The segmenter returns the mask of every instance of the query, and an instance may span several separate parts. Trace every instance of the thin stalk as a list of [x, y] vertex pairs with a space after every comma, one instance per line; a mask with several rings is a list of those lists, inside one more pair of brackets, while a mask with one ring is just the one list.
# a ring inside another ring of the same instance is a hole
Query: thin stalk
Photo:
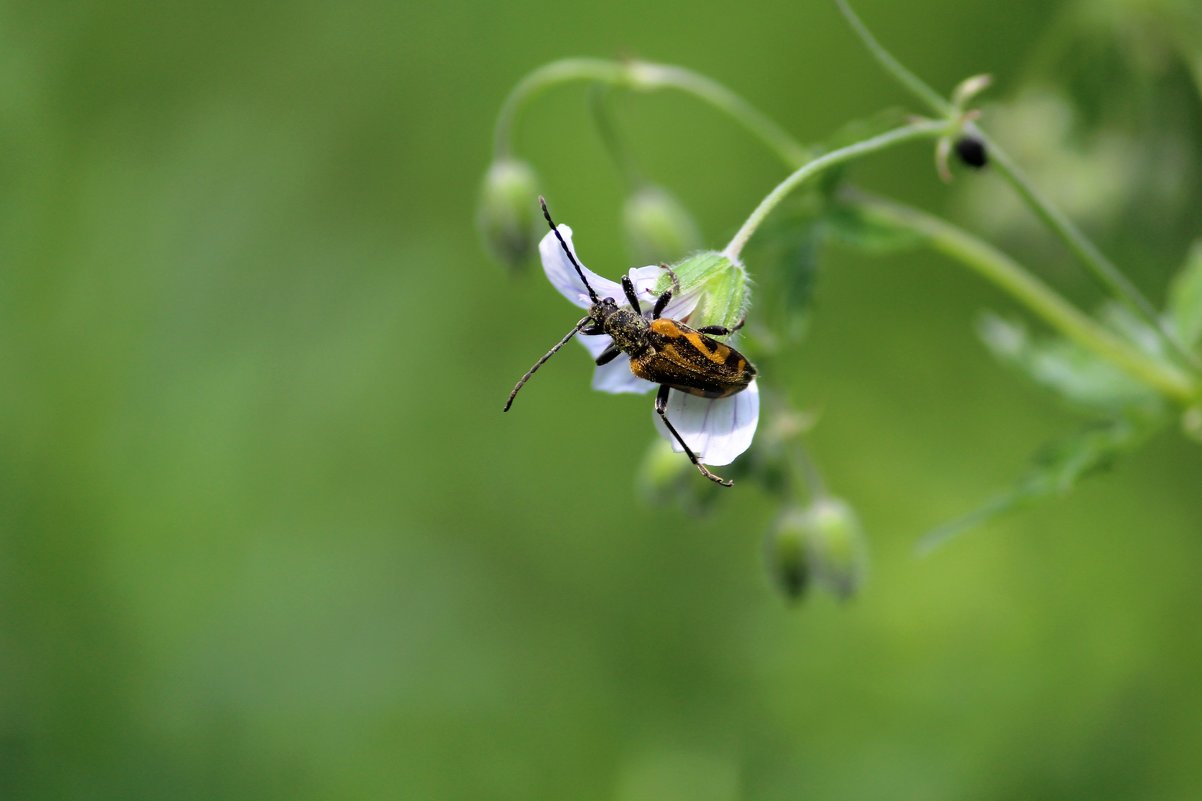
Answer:
[[877, 136], [827, 153], [806, 163], [774, 188], [760, 203], [744, 223], [722, 253], [733, 261], [737, 261], [740, 253], [750, 238], [775, 207], [790, 193], [805, 181], [829, 168], [888, 148], [898, 144], [921, 138], [935, 138], [946, 133], [947, 125], [946, 121], [922, 121], [912, 123]]
[[922, 235], [930, 247], [960, 262], [997, 286], [1065, 336], [1107, 360], [1141, 382], [1182, 404], [1196, 401], [1202, 389], [1191, 376], [1175, 366], [1159, 361], [1139, 350], [1066, 301], [1052, 289], [1027, 271], [1010, 257], [987, 243], [943, 220], [910, 207], [857, 193], [852, 196], [852, 203], [866, 213], [892, 225], [904, 227]]
[[841, 13], [865, 46], [886, 72], [893, 76], [899, 83], [918, 99], [928, 106], [932, 112], [942, 117], [952, 116], [956, 110], [952, 104], [916, 75], [903, 66], [892, 54], [881, 45], [851, 8], [845, 0], [834, 0]]
[[618, 83], [625, 71], [625, 66], [617, 62], [601, 59], [576, 58], [560, 60], [543, 65], [525, 76], [510, 92], [503, 103], [497, 119], [494, 131], [494, 151], [497, 158], [510, 156], [511, 144], [510, 139], [518, 112], [525, 103], [545, 90], [560, 84], [582, 81], [595, 81], [607, 83]]
[[1100, 286], [1114, 296], [1156, 331], [1172, 356], [1196, 371], [1202, 368], [1202, 363], [1179, 343], [1153, 305], [1112, 262], [1107, 259], [1100, 251], [1062, 211], [1041, 194], [1004, 151], [975, 126], [971, 124], [965, 128], [979, 137], [985, 144], [993, 166], [1035, 213], [1065, 244]]
[[772, 120], [730, 89], [707, 77], [681, 67], [636, 61], [623, 62], [598, 59], [565, 59], [544, 65], [530, 73], [515, 86], [504, 102], [498, 116], [494, 136], [494, 150], [497, 158], [510, 155], [512, 133], [518, 113], [524, 104], [542, 92], [556, 85], [574, 82], [594, 82], [641, 91], [672, 89], [690, 94], [722, 112], [767, 144], [792, 166], [803, 163], [808, 159], [808, 151]]
[[[1202, 362], [1180, 344], [1161, 318], [1153, 305], [1126, 277], [1068, 218], [1033, 186], [1004, 151], [975, 125], [970, 122], [964, 124], [964, 130], [979, 136], [985, 143], [992, 164], [1042, 222], [1060, 238], [1099, 286], [1145, 320], [1163, 342], [1168, 352], [1194, 372], [1202, 372]], [[962, 119], [961, 112], [917, 76], [904, 67], [869, 31], [845, 0], [835, 0], [837, 7], [865, 46], [883, 69], [916, 98], [941, 117]]]
[[627, 185], [628, 190], [633, 191], [643, 186], [646, 182], [617, 128], [610, 100], [611, 86], [596, 84], [589, 93], [590, 105], [597, 128], [604, 146]]

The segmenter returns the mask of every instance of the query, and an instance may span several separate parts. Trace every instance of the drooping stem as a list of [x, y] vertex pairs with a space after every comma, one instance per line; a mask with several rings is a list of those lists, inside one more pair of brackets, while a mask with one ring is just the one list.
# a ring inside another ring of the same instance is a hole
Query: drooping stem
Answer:
[[494, 132], [494, 151], [497, 158], [510, 156], [512, 132], [518, 112], [525, 103], [542, 92], [556, 85], [579, 81], [620, 82], [625, 67], [617, 62], [601, 59], [576, 58], [556, 61], [544, 65], [534, 70], [517, 83], [506, 98], [498, 115]]
[[946, 121], [918, 121], [877, 136], [824, 154], [806, 163], [777, 185], [760, 203], [747, 219], [724, 250], [723, 254], [736, 263], [743, 247], [767, 217], [784, 198], [807, 180], [834, 166], [886, 149], [895, 145], [917, 139], [939, 137], [947, 131]]
[[807, 150], [769, 118], [733, 91], [713, 80], [682, 67], [637, 61], [614, 61], [584, 58], [555, 61], [538, 68], [523, 78], [508, 95], [498, 116], [494, 136], [494, 148], [497, 158], [510, 155], [512, 133], [519, 111], [526, 102], [551, 87], [572, 82], [593, 82], [640, 91], [674, 89], [694, 96], [730, 117], [754, 135], [767, 143], [791, 165], [803, 164], [808, 158]]
[[590, 106], [596, 126], [604, 146], [627, 185], [628, 189], [632, 191], [644, 185], [645, 181], [641, 172], [618, 130], [610, 100], [612, 87], [605, 84], [595, 84], [589, 94]]
[[890, 225], [903, 227], [922, 235], [927, 245], [965, 265], [1000, 288], [1065, 336], [1114, 364], [1128, 374], [1178, 402], [1196, 401], [1202, 389], [1192, 377], [1175, 366], [1160, 361], [1140, 351], [1067, 302], [1052, 289], [1023, 268], [1010, 257], [987, 243], [941, 219], [913, 208], [859, 193], [849, 193], [852, 203], [864, 213]]

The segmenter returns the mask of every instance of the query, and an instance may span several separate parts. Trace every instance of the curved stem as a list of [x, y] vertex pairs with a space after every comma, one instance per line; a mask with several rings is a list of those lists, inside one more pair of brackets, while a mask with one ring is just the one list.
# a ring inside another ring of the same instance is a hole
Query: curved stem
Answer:
[[1109, 361], [1130, 375], [1176, 401], [1187, 403], [1197, 399], [1202, 389], [1190, 376], [1173, 365], [1161, 362], [1140, 351], [1067, 302], [1051, 288], [1032, 275], [1007, 255], [981, 240], [943, 220], [913, 208], [855, 192], [850, 201], [865, 213], [893, 226], [899, 226], [921, 234], [929, 246], [960, 262], [1000, 288], [1065, 336]]
[[599, 134], [605, 148], [627, 185], [628, 190], [633, 191], [644, 185], [645, 181], [617, 128], [609, 98], [612, 87], [604, 84], [595, 84], [589, 94], [590, 105]]
[[670, 88], [690, 94], [708, 103], [716, 109], [724, 113], [766, 143], [787, 161], [794, 165], [804, 163], [810, 156], [809, 151], [770, 118], [730, 89], [718, 82], [705, 76], [682, 67], [641, 62], [632, 62], [629, 67], [633, 87], [647, 89]]
[[724, 113], [767, 144], [793, 167], [808, 160], [808, 151], [772, 120], [734, 92], [718, 82], [682, 67], [635, 61], [624, 62], [582, 58], [560, 60], [542, 66], [525, 76], [513, 89], [504, 102], [498, 116], [494, 136], [494, 150], [497, 157], [509, 156], [511, 134], [520, 108], [529, 100], [543, 91], [556, 85], [580, 81], [596, 82], [641, 91], [673, 89], [690, 94]]
[[831, 167], [914, 139], [938, 137], [946, 133], [948, 123], [944, 121], [919, 121], [852, 145], [828, 152], [802, 166], [774, 188], [760, 203], [744, 223], [724, 250], [722, 254], [736, 263], [743, 248], [762, 222], [787, 195], [808, 179]]
[[597, 81], [615, 83], [621, 79], [625, 69], [620, 63], [602, 59], [577, 58], [560, 60], [543, 65], [525, 76], [510, 92], [501, 107], [494, 131], [494, 151], [498, 158], [510, 155], [510, 138], [517, 114], [523, 104], [543, 91], [556, 85], [578, 81]]

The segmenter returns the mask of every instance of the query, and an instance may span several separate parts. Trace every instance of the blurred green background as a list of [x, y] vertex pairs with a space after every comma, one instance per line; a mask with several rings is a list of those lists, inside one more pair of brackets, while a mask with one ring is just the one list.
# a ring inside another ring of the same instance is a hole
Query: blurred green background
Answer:
[[[1017, 474], [1038, 444], [1076, 425], [1066, 413], [995, 364], [971, 333], [981, 308], [1011, 309], [1003, 297], [957, 267], [922, 250], [878, 259], [844, 248], [825, 252], [808, 338], [776, 380], [821, 419], [810, 440], [833, 488], [855, 505], [872, 542], [872, 573], [860, 596], [843, 605], [820, 593], [793, 607], [777, 595], [762, 566], [763, 537], [780, 509], [751, 482], [738, 486], [704, 519], [638, 503], [634, 475], [652, 435], [650, 399], [588, 392], [589, 364], [574, 347], [539, 375], [509, 416], [499, 409], [514, 380], [577, 318], [535, 271], [516, 279], [486, 257], [472, 222], [496, 113], [509, 88], [532, 67], [564, 55], [635, 56], [696, 68], [737, 89], [807, 143], [906, 98], [879, 71], [826, 2], [768, 2], [710, 10], [674, 0], [552, 6], [535, 3], [6, 2], [0, 8], [0, 799], [732, 799], [1194, 798], [1202, 778], [1199, 448], [1167, 434], [1064, 499], [994, 524], [922, 560], [912, 554], [920, 533], [971, 508]], [[1149, 200], [1143, 185], [1091, 193], [1110, 214], [1081, 221], [1156, 299], [1197, 231], [1199, 94], [1170, 45], [1190, 4], [861, 0], [857, 9], [897, 55], [942, 91], [976, 71], [998, 76], [990, 96], [1006, 101], [1050, 75], [1092, 132], [1114, 130], [1136, 143], [1175, 130], [1178, 144], [1148, 159], [1178, 178], [1177, 195]], [[686, 97], [664, 93], [624, 99], [620, 119], [644, 168], [689, 204], [711, 245], [721, 246], [783, 169], [735, 125]], [[551, 91], [522, 118], [517, 143], [591, 267], [612, 276], [626, 266], [619, 221], [623, 190], [592, 127], [581, 86]], [[1006, 190], [987, 175], [940, 184], [928, 148], [914, 144], [857, 167], [857, 182], [984, 230]], [[1043, 236], [1009, 228], [996, 238], [1085, 306], [1098, 297], [1064, 253]], [[1084, 158], [1081, 179], [1103, 170]]]

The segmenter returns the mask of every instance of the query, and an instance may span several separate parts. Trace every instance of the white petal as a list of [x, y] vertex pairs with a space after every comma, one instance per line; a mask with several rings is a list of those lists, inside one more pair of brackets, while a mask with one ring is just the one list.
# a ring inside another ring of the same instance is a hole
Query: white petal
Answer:
[[[592, 304], [586, 288], [553, 232], [548, 232], [539, 243], [540, 256], [546, 276], [553, 286], [572, 303], [582, 308], [588, 309]], [[585, 276], [600, 298], [611, 297], [618, 300], [624, 297], [621, 286], [588, 270], [581, 264]], [[572, 230], [566, 225], [561, 224], [556, 227], [575, 256], [576, 253], [572, 239]]]
[[[667, 417], [703, 464], [718, 466], [729, 464], [750, 446], [758, 423], [759, 399], [757, 382], [753, 381], [745, 390], [733, 396], [715, 400], [706, 399], [674, 390], [670, 393], [667, 408]], [[671, 443], [674, 451], [684, 452], [680, 445], [664, 425], [658, 414], [653, 412], [655, 424], [661, 435]]]
[[655, 389], [659, 386], [636, 376], [631, 372], [629, 357], [625, 354], [621, 354], [608, 364], [596, 368], [592, 382], [592, 388], [601, 391], [614, 394], [629, 393], [643, 394]]

